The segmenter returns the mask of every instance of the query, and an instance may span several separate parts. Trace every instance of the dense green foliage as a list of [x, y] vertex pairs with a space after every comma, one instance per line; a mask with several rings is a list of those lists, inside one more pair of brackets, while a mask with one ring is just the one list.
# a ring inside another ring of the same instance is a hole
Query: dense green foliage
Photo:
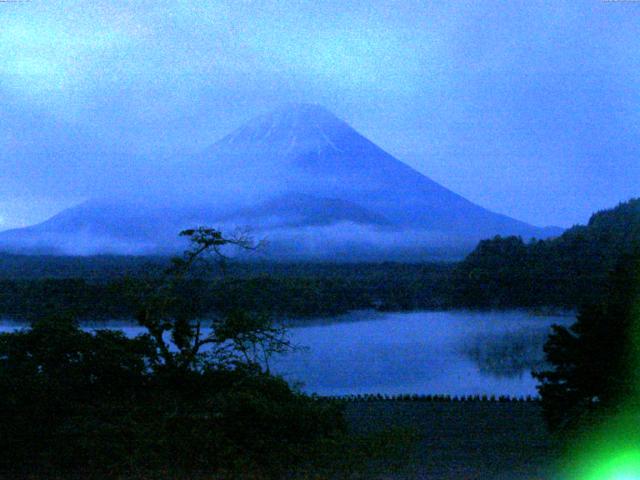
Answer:
[[622, 257], [631, 253], [640, 246], [640, 199], [635, 199], [608, 210], [594, 214], [587, 225], [573, 227], [557, 238], [543, 241], [535, 240], [528, 243], [517, 237], [498, 237], [480, 242], [476, 249], [457, 267], [452, 279], [451, 303], [460, 306], [495, 308], [553, 306], [572, 308], [604, 298], [608, 275]]
[[587, 304], [580, 309], [576, 323], [569, 328], [557, 326], [545, 345], [546, 359], [553, 369], [535, 374], [541, 382], [539, 389], [543, 402], [545, 418], [551, 428], [560, 430], [577, 427], [600, 415], [613, 413], [627, 402], [640, 398], [640, 373], [638, 369], [640, 365], [640, 290], [640, 254], [623, 258], [611, 277], [607, 287], [605, 299], [599, 302]]

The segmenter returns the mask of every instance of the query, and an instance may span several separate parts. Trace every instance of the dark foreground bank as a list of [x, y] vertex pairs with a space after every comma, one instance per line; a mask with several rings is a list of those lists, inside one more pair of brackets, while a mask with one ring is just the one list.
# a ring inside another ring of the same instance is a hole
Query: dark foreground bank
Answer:
[[385, 431], [397, 433], [389, 437], [388, 445], [381, 445], [382, 450], [387, 450], [388, 459], [369, 465], [366, 478], [450, 480], [468, 479], [489, 480], [498, 479], [511, 480], [546, 479], [551, 477], [556, 459], [551, 438], [546, 429], [542, 417], [540, 404], [536, 402], [437, 402], [380, 401], [349, 403], [346, 408], [346, 417], [354, 435], [369, 435]]
[[[381, 480], [527, 480], [552, 479], [557, 456], [541, 416], [541, 405], [537, 402], [515, 402], [481, 401], [449, 402], [384, 401], [355, 401], [347, 403], [345, 413], [349, 431], [349, 442], [331, 442], [331, 448], [318, 450], [317, 458], [305, 467], [287, 473], [283, 478], [291, 480], [358, 480], [362, 479]], [[176, 473], [158, 471], [144, 473], [107, 476], [124, 480], [183, 480], [188, 479], [203, 480], [230, 478], [203, 473], [187, 477]], [[61, 480], [86, 478], [97, 479], [108, 478], [101, 475], [92, 476], [54, 475], [28, 475], [19, 478], [38, 480], [42, 478]], [[233, 478], [258, 480], [264, 477], [256, 472], [235, 473]], [[17, 476], [0, 476], [3, 480]]]

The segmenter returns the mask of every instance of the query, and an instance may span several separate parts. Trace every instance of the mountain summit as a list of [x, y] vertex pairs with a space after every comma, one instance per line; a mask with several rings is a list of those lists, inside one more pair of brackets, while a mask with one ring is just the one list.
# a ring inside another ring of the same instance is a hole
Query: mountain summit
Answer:
[[331, 137], [350, 130], [349, 126], [323, 107], [313, 104], [288, 104], [270, 113], [257, 117], [227, 136], [219, 143], [219, 147], [238, 145], [261, 145], [270, 149], [278, 149], [283, 153], [289, 153], [302, 148], [307, 148], [321, 147], [327, 144], [331, 145], [332, 141]]
[[110, 198], [94, 199], [62, 212], [41, 225], [0, 233], [0, 248], [11, 251], [79, 254], [98, 253], [161, 253], [179, 249], [175, 236], [179, 230], [197, 225], [211, 225], [226, 229], [249, 226], [258, 237], [267, 237], [270, 247], [265, 253], [276, 258], [344, 260], [419, 259], [461, 255], [472, 249], [478, 240], [499, 234], [541, 238], [560, 233], [555, 229], [541, 229], [484, 209], [443, 187], [390, 155], [321, 106], [309, 104], [290, 104], [250, 121], [200, 153], [175, 160], [140, 179], [140, 188]]

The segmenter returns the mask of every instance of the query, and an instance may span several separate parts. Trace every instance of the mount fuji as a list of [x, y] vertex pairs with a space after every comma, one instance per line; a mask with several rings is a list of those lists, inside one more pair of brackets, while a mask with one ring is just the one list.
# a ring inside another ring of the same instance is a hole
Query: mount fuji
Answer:
[[275, 259], [331, 260], [336, 261], [413, 260], [460, 257], [473, 248], [478, 240], [496, 235], [517, 235], [527, 238], [545, 238], [562, 233], [558, 228], [540, 228], [482, 208], [440, 185], [393, 157], [322, 107], [309, 104], [292, 104], [254, 119], [198, 154], [173, 159], [146, 171], [137, 172], [135, 187], [114, 188], [112, 195], [95, 198], [63, 211], [44, 222], [33, 226], [0, 233], [0, 250], [12, 252], [80, 255], [95, 254], [168, 254], [179, 250], [182, 245], [176, 235], [180, 230], [200, 225], [214, 226], [226, 232], [240, 227], [249, 227], [256, 238], [267, 238], [267, 247], [262, 254]]

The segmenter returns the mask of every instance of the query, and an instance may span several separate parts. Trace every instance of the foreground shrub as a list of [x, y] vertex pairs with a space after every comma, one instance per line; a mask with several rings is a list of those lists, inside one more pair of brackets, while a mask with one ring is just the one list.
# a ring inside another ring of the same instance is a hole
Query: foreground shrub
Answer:
[[550, 428], [562, 434], [597, 423], [603, 418], [620, 413], [628, 403], [637, 405], [640, 388], [640, 377], [638, 370], [640, 355], [639, 337], [640, 327], [640, 280], [638, 276], [640, 264], [640, 254], [625, 257], [610, 277], [606, 298], [603, 302], [582, 306], [575, 322], [570, 328], [556, 326], [545, 346], [546, 358], [552, 369], [534, 374], [540, 382], [538, 389], [541, 394], [545, 417]]
[[339, 406], [318, 401], [294, 391], [282, 380], [265, 373], [254, 365], [238, 365], [234, 368], [205, 368], [180, 371], [150, 368], [155, 354], [151, 340], [144, 336], [132, 340], [115, 331], [84, 332], [73, 321], [59, 318], [35, 323], [31, 329], [0, 335], [0, 408], [3, 413], [0, 423], [0, 470], [14, 475], [30, 473], [47, 476], [78, 473], [112, 475], [136, 472], [256, 472], [266, 477], [275, 477], [305, 461], [317, 442], [339, 434], [344, 429]]

